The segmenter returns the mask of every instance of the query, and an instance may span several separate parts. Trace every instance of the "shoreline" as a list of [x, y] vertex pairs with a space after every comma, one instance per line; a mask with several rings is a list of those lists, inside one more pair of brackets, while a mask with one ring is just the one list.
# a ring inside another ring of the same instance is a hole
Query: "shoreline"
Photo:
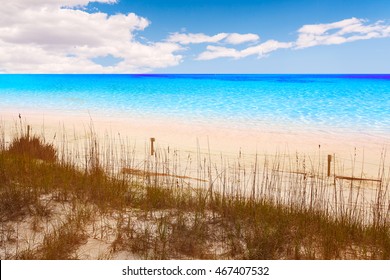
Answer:
[[[241, 154], [251, 157], [258, 155], [270, 155], [281, 154], [293, 156], [298, 155], [304, 155], [310, 158], [318, 158], [330, 154], [342, 161], [347, 171], [352, 163], [364, 164], [364, 171], [373, 176], [378, 172], [379, 160], [383, 157], [390, 145], [390, 136], [382, 135], [359, 134], [346, 132], [342, 133], [318, 131], [314, 133], [310, 131], [302, 131], [285, 130], [281, 127], [271, 124], [263, 130], [246, 128], [228, 127], [226, 123], [221, 126], [217, 126], [213, 123], [207, 124], [196, 124], [184, 120], [140, 118], [134, 119], [111, 117], [102, 117], [92, 113], [81, 113], [77, 115], [64, 112], [41, 112], [37, 111], [21, 111], [22, 123], [31, 125], [33, 133], [44, 135], [49, 142], [65, 132], [68, 140], [74, 135], [80, 136], [86, 135], [92, 130], [101, 140], [105, 137], [118, 138], [130, 140], [136, 148], [139, 155], [143, 156], [151, 138], [156, 138], [155, 149], [173, 149], [184, 152], [195, 153], [199, 151], [203, 153], [210, 153], [216, 157], [236, 158]], [[5, 111], [1, 113], [0, 120], [6, 133], [6, 139], [11, 137], [20, 121], [17, 114]], [[385, 167], [390, 165], [390, 157], [386, 157]]]

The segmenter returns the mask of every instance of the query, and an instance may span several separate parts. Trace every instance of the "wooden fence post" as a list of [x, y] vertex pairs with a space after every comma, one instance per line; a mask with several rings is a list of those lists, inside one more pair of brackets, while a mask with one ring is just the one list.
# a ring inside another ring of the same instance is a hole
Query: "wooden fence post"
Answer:
[[327, 168], [328, 166], [327, 171], [327, 176], [330, 177], [330, 172], [332, 157], [332, 155], [328, 155], [328, 163]]
[[154, 150], [154, 146], [155, 138], [150, 138], [151, 144], [151, 155], [153, 156], [155, 151]]

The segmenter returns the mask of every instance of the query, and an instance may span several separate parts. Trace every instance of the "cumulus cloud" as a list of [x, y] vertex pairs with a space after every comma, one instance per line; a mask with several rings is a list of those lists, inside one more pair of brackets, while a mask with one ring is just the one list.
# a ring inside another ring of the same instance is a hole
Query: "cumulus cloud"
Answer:
[[219, 33], [215, 35], [211, 36], [200, 33], [172, 33], [167, 39], [168, 42], [172, 42], [177, 43], [184, 45], [193, 44], [210, 43], [214, 43], [223, 42], [230, 44], [241, 44], [247, 42], [254, 42], [259, 40], [261, 38], [257, 34], [247, 33], [249, 34], [229, 33]]
[[220, 58], [240, 59], [250, 56], [264, 57], [280, 49], [300, 49], [322, 45], [332, 45], [375, 38], [390, 37], [390, 26], [380, 21], [370, 24], [366, 20], [355, 18], [346, 19], [332, 23], [304, 25], [298, 31], [298, 39], [292, 42], [282, 42], [272, 39], [261, 43], [259, 35], [251, 33], [220, 33], [213, 35], [201, 33], [172, 33], [164, 41], [147, 43], [136, 35], [152, 24], [149, 20], [133, 13], [110, 15], [100, 12], [90, 13], [86, 7], [89, 3], [96, 2], [107, 4], [115, 4], [119, 0], [11, 0], [0, 4], [0, 72], [15, 73], [138, 73], [178, 65], [183, 61], [182, 51], [188, 50], [190, 44], [208, 44], [205, 50], [197, 56], [196, 60], [210, 60]]
[[202, 33], [187, 33], [189, 34], [181, 33], [172, 33], [167, 39], [168, 42], [181, 43], [179, 44], [186, 45], [190, 44], [211, 43], [215, 43], [219, 42], [227, 37], [229, 35], [226, 33], [221, 33], [211, 36], [206, 35]]
[[[151, 24], [148, 20], [133, 13], [126, 14], [119, 14], [110, 16], [104, 13], [89, 13], [81, 9], [69, 9], [63, 7], [80, 7], [86, 5], [90, 2], [115, 3], [117, 0], [61, 0], [57, 1], [47, 0], [13, 0], [0, 5], [0, 68], [3, 72], [20, 73], [18, 72], [39, 73], [95, 73], [118, 72], [124, 73], [141, 72], [146, 72], [156, 68], [173, 66], [180, 63], [182, 56], [175, 53], [182, 49], [180, 45], [170, 42], [140, 43], [135, 37], [134, 32], [143, 30]], [[97, 57], [108, 57], [110, 56], [118, 58], [121, 62], [111, 67], [104, 67], [92, 61]]]
[[230, 44], [240, 44], [248, 42], [255, 42], [259, 40], [261, 38], [256, 34], [249, 33], [247, 34], [231, 33], [226, 37], [225, 42], [229, 43]]
[[199, 55], [197, 58], [199, 60], [210, 60], [223, 57], [228, 58], [240, 59], [252, 55], [256, 55], [260, 58], [270, 53], [279, 49], [285, 49], [293, 47], [293, 43], [289, 42], [280, 42], [273, 40], [269, 40], [258, 45], [246, 48], [242, 50], [238, 50], [233, 48], [220, 47], [216, 46], [207, 46], [207, 50]]
[[256, 55], [259, 57], [261, 57], [267, 54], [277, 50], [280, 49], [287, 49], [292, 47], [294, 43], [288, 42], [281, 42], [274, 40], [269, 40], [265, 42], [256, 46], [250, 47], [245, 49], [241, 51], [243, 53], [244, 57], [247, 56], [252, 55]]
[[366, 24], [366, 20], [355, 18], [351, 18], [336, 22], [325, 24], [303, 25], [298, 31], [298, 38], [296, 42], [296, 48], [300, 49], [310, 47], [321, 45], [330, 45], [341, 44], [354, 41], [378, 38], [390, 37], [390, 26], [383, 23], [384, 22], [379, 21], [373, 24]]
[[[294, 42], [281, 42], [274, 40], [269, 40], [263, 43], [239, 50], [240, 49], [211, 45], [207, 46], [206, 51], [202, 52], [197, 58], [199, 60], [210, 60], [218, 58], [229, 58], [238, 59], [253, 55], [258, 57], [262, 57], [270, 53], [279, 49], [300, 49], [322, 45], [335, 45], [360, 40], [364, 40], [378, 38], [390, 37], [390, 26], [381, 21], [369, 25], [366, 20], [355, 18], [351, 18], [331, 23], [323, 24], [314, 24], [302, 26], [298, 31], [298, 39]], [[223, 40], [232, 44], [260, 40], [255, 34], [228, 34]]]
[[208, 47], [207, 45], [207, 51], [201, 53], [197, 58], [197, 60], [210, 60], [223, 57], [227, 58], [228, 57], [237, 59], [242, 57], [240, 51], [237, 50], [233, 48], [229, 48], [209, 45]]

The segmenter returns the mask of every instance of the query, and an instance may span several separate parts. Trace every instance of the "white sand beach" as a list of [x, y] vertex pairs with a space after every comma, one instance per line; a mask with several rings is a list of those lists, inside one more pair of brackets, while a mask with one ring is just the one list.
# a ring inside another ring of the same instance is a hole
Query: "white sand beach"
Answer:
[[[27, 125], [32, 129], [30, 133], [44, 136], [46, 141], [59, 147], [59, 151], [66, 147], [65, 154], [72, 157], [77, 155], [82, 166], [85, 162], [82, 153], [91, 144], [91, 131], [96, 135], [105, 167], [117, 164], [120, 168], [128, 167], [130, 178], [137, 180], [137, 171], [155, 175], [146, 177], [152, 177], [162, 185], [187, 186], [192, 189], [213, 187], [216, 192], [245, 197], [254, 195], [288, 205], [299, 205], [331, 213], [336, 216], [354, 213], [352, 219], [361, 219], [362, 223], [370, 224], [375, 218], [375, 213], [381, 213], [385, 218], [390, 193], [378, 191], [381, 183], [375, 180], [384, 175], [384, 182], [388, 179], [389, 157], [383, 159], [390, 144], [389, 138], [383, 135], [332, 133], [324, 131], [309, 131], [288, 129], [271, 124], [262, 130], [247, 128], [230, 127], [225, 123], [218, 126], [213, 123], [207, 124], [199, 124], [171, 119], [129, 119], [113, 117], [103, 117], [91, 113], [43, 112], [37, 111], [20, 112], [21, 118], [13, 112], [2, 112], [0, 132], [4, 132], [6, 141], [11, 141], [13, 135], [20, 132], [21, 123], [25, 134]], [[115, 212], [96, 217], [88, 224], [84, 232], [87, 237], [75, 252], [75, 257], [83, 259], [140, 259], [142, 256], [126, 251], [114, 251], [117, 230], [115, 226], [117, 222]], [[0, 256], [11, 257], [16, 256], [20, 251], [37, 250], [46, 234], [49, 235], [55, 230], [50, 228], [37, 234], [30, 229], [32, 223], [28, 220], [20, 225], [10, 222], [6, 225], [9, 232], [19, 229], [18, 242], [3, 247], [0, 251]], [[61, 217], [66, 211], [57, 211], [56, 204], [46, 204], [52, 208], [52, 219], [61, 223]], [[226, 254], [220, 244], [216, 242], [210, 250], [218, 257]], [[150, 137], [155, 137], [156, 158], [150, 156]], [[139, 221], [137, 210], [132, 209], [124, 218]], [[326, 176], [327, 155], [332, 155], [331, 176]], [[352, 181], [340, 179], [336, 184], [336, 176], [368, 179], [368, 181]], [[125, 142], [125, 151], [131, 159], [122, 164], [123, 156], [121, 149]], [[148, 223], [141, 219], [137, 224], [141, 229]], [[107, 153], [120, 151], [113, 159]], [[37, 225], [43, 228], [50, 220], [44, 221]], [[264, 177], [274, 177], [268, 185]], [[378, 206], [377, 212], [373, 210], [374, 205]], [[87, 209], [84, 205], [79, 209]]]
[[[150, 137], [155, 137], [155, 148], [164, 150], [168, 149], [180, 151], [184, 154], [200, 152], [214, 156], [218, 162], [221, 156], [234, 160], [240, 155], [244, 155], [247, 160], [253, 160], [256, 154], [260, 156], [288, 155], [292, 157], [308, 157], [310, 161], [315, 162], [318, 158], [325, 159], [328, 154], [335, 158], [338, 166], [350, 177], [353, 165], [355, 176], [362, 173], [368, 178], [373, 178], [377, 175], [381, 160], [385, 157], [385, 166], [389, 166], [389, 156], [384, 156], [390, 147], [390, 136], [383, 134], [370, 134], [370, 132], [357, 134], [345, 132], [312, 131], [301, 128], [296, 129], [276, 124], [265, 125], [263, 129], [255, 128], [249, 128], [229, 127], [228, 123], [217, 124], [210, 122], [209, 124], [192, 122], [174, 119], [131, 118], [123, 118], [104, 116], [88, 112], [72, 113], [53, 111], [43, 112], [38, 109], [34, 111], [20, 112], [22, 122], [31, 126], [33, 133], [41, 135], [43, 131], [47, 141], [57, 140], [65, 133], [68, 141], [74, 141], [76, 136], [79, 140], [90, 133], [92, 124], [94, 131], [100, 139], [124, 139], [129, 142], [141, 159], [149, 152]], [[2, 122], [5, 129], [6, 137], [11, 137], [20, 121], [16, 112], [6, 111], [1, 113]]]

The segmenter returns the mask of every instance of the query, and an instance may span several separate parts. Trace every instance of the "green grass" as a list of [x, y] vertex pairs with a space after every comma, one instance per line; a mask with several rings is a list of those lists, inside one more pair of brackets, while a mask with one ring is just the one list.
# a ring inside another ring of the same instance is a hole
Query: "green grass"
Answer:
[[[390, 259], [390, 236], [388, 211], [375, 218], [377, 222], [367, 222], [355, 212], [336, 213], [326, 208], [314, 208], [315, 198], [302, 195], [303, 191], [309, 193], [320, 192], [326, 188], [326, 179], [317, 179], [310, 181], [298, 174], [290, 174], [290, 179], [297, 191], [289, 193], [288, 199], [282, 199], [281, 194], [273, 193], [284, 176], [265, 165], [262, 179], [258, 178], [247, 194], [232, 187], [223, 177], [217, 178], [223, 184], [219, 188], [200, 188], [167, 183], [151, 171], [145, 172], [143, 180], [118, 172], [107, 172], [109, 167], [101, 164], [104, 160], [98, 158], [98, 143], [91, 140], [86, 156], [85, 167], [58, 159], [58, 149], [36, 136], [17, 137], [8, 145], [1, 145], [0, 158], [0, 219], [3, 224], [12, 225], [26, 220], [30, 217], [38, 217], [48, 220], [54, 215], [53, 209], [41, 197], [49, 194], [55, 202], [72, 207], [72, 211], [66, 214], [66, 218], [50, 231], [46, 232], [41, 242], [32, 248], [1, 257], [19, 259], [62, 259], [77, 258], [77, 250], [89, 238], [87, 228], [95, 220], [114, 213], [116, 218], [115, 237], [111, 245], [111, 253], [127, 251], [146, 259], [338, 259]], [[385, 196], [380, 195], [370, 211], [375, 211], [376, 207], [387, 202]], [[2, 250], [12, 245], [5, 237], [6, 231], [2, 229]], [[234, 180], [246, 180], [238, 170], [234, 175]], [[389, 180], [384, 179], [382, 189], [387, 192]], [[99, 211], [88, 211], [91, 207]], [[209, 179], [205, 172], [204, 179]]]

